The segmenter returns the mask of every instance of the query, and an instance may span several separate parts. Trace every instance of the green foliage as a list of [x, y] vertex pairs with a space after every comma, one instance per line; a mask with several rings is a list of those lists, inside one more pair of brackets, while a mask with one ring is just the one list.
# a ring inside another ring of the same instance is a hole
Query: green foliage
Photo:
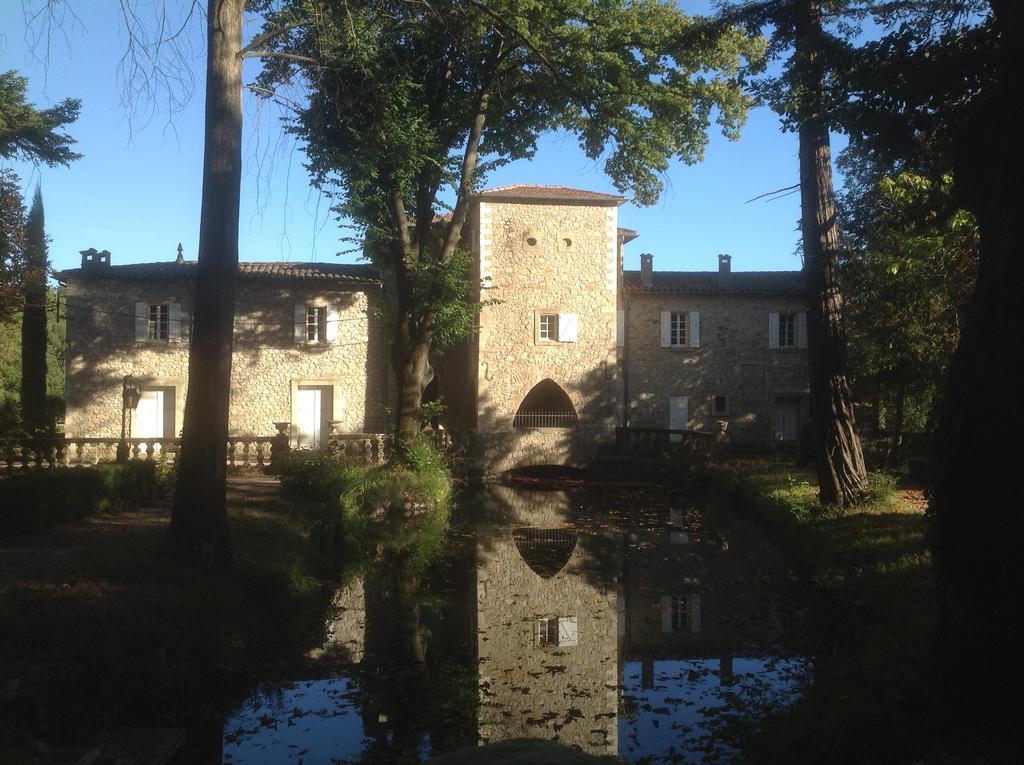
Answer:
[[906, 171], [872, 179], [873, 166], [852, 167], [859, 153], [851, 151], [844, 160], [853, 179], [843, 200], [843, 219], [849, 239], [844, 261], [852, 381], [860, 398], [879, 401], [883, 426], [895, 433], [924, 430], [933, 422], [974, 287], [979, 245], [977, 225], [973, 217], [956, 206], [950, 174], [936, 180]]
[[159, 486], [153, 462], [136, 461], [125, 464], [106, 464], [88, 468], [56, 468], [48, 470], [36, 470], [0, 479], [0, 491], [5, 501], [0, 514], [0, 537], [12, 536], [44, 528], [51, 525], [80, 519], [96, 513], [128, 511], [154, 502], [159, 495]]
[[20, 190], [20, 180], [16, 174], [3, 167], [0, 171], [0, 323], [5, 322], [14, 316], [21, 304], [21, 282], [24, 269], [25, 221], [25, 209]]
[[75, 140], [59, 130], [77, 120], [81, 102], [77, 99], [65, 99], [55, 106], [44, 110], [38, 110], [26, 101], [28, 80], [12, 71], [0, 72], [0, 157], [7, 159], [17, 158], [46, 164], [50, 166], [66, 165], [82, 156], [72, 150]]
[[427, 565], [442, 552], [444, 533], [447, 529], [453, 503], [451, 476], [443, 453], [425, 435], [411, 441], [407, 464], [370, 467], [341, 462], [323, 452], [293, 452], [283, 464], [281, 476], [282, 489], [287, 496], [301, 498], [326, 506], [340, 522], [340, 527], [332, 531], [333, 536], [342, 540], [348, 565], [352, 570], [387, 553], [400, 552], [414, 570]]
[[[20, 408], [21, 353], [21, 317], [0, 323], [0, 437], [25, 435]], [[65, 365], [64, 352], [66, 332], [64, 301], [63, 291], [49, 287], [47, 294], [47, 422], [53, 422], [64, 413], [63, 399], [65, 384]]]

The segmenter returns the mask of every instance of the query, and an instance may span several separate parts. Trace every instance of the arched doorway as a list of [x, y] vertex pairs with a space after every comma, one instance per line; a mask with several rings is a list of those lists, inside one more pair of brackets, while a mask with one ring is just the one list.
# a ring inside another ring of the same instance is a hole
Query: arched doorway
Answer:
[[517, 428], [575, 428], [578, 422], [577, 414], [570, 398], [560, 386], [550, 379], [545, 379], [534, 386], [523, 400], [514, 418], [513, 426]]

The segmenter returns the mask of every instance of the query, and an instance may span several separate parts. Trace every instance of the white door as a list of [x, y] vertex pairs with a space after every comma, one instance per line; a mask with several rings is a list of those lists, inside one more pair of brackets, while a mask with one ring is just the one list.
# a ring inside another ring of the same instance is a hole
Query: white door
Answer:
[[799, 436], [799, 398], [781, 398], [775, 400], [775, 439], [781, 441], [796, 441]]
[[296, 405], [297, 447], [303, 449], [317, 449], [325, 445], [329, 430], [328, 422], [332, 419], [332, 402], [333, 392], [331, 386], [299, 386]]
[[[670, 397], [669, 402], [669, 429], [674, 430], [684, 430], [688, 429], [688, 397]], [[670, 439], [674, 442], [678, 442], [682, 440], [682, 436], [678, 434], [673, 434]]]
[[135, 421], [132, 436], [139, 438], [164, 438], [164, 416], [165, 392], [159, 389], [142, 391], [138, 406], [135, 412]]

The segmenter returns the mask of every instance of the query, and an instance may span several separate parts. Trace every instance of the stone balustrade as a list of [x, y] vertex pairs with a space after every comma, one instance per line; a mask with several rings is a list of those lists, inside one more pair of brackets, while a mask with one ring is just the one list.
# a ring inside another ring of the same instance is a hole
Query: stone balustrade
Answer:
[[691, 430], [647, 428], [616, 427], [616, 451], [620, 454], [641, 456], [660, 457], [674, 451], [681, 451], [700, 454], [709, 454], [716, 444], [716, 434]]
[[340, 461], [354, 461], [361, 464], [376, 465], [385, 462], [387, 455], [386, 443], [387, 437], [382, 434], [360, 434], [332, 432], [329, 437], [327, 451]]
[[[89, 466], [118, 460], [119, 448], [124, 451], [124, 459], [174, 463], [180, 450], [181, 438], [98, 438], [57, 436], [44, 437], [0, 438], [0, 471], [9, 472], [41, 468]], [[275, 460], [289, 451], [288, 437], [281, 428], [275, 436], [240, 435], [230, 437], [226, 445], [226, 459], [228, 467], [263, 469], [270, 468]], [[382, 464], [386, 457], [385, 436], [380, 434], [331, 433], [327, 451], [342, 460], [356, 461], [364, 464]]]

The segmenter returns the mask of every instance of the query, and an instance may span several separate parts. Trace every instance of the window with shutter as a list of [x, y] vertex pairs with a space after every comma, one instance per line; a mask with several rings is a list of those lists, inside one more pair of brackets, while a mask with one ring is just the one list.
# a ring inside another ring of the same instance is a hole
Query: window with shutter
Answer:
[[680, 348], [692, 345], [694, 340], [699, 344], [699, 337], [690, 339], [687, 331], [692, 329], [691, 324], [696, 312], [662, 311], [661, 316], [661, 347], [668, 348]]
[[180, 304], [172, 303], [151, 304], [139, 302], [135, 304], [134, 317], [134, 337], [137, 342], [148, 342], [152, 343], [169, 342], [179, 342], [181, 335], [181, 319]]

